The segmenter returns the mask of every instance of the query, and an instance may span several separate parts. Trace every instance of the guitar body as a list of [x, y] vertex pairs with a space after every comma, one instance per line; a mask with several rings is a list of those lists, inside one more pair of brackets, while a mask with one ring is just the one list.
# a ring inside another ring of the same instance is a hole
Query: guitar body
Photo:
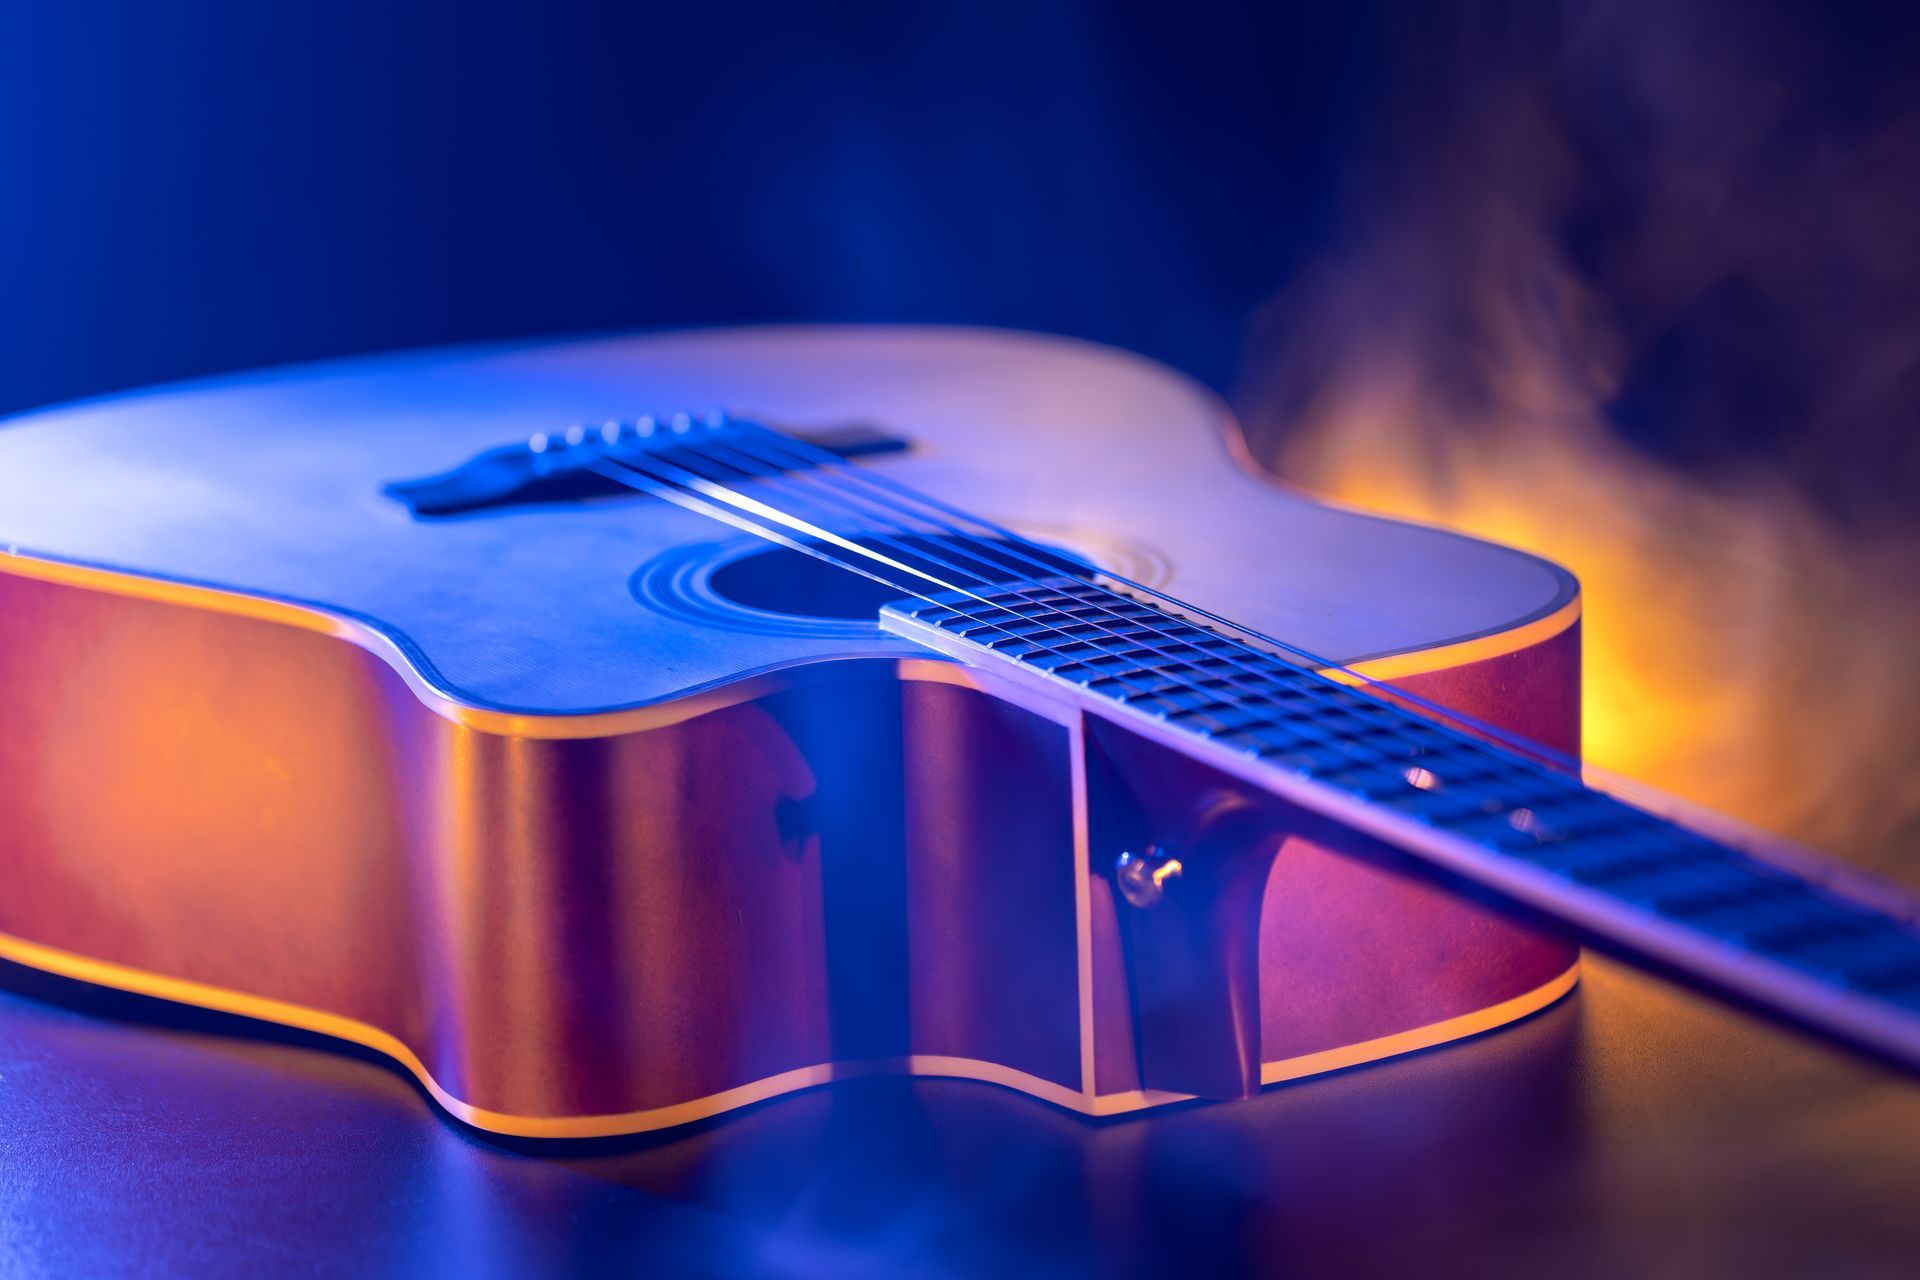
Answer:
[[[642, 494], [540, 502], [425, 519], [385, 486], [445, 471], [500, 443], [640, 412], [721, 406], [789, 427], [867, 423], [908, 445], [863, 465], [1381, 679], [1570, 752], [1578, 748], [1578, 590], [1562, 570], [1505, 548], [1322, 506], [1250, 473], [1221, 403], [1176, 375], [1132, 356], [1065, 340], [971, 330], [811, 328], [700, 332], [357, 360], [186, 385], [32, 414], [0, 432], [0, 957], [89, 981], [301, 1027], [373, 1047], [404, 1065], [455, 1116], [503, 1134], [578, 1137], [658, 1129], [854, 1073], [899, 1071], [990, 1080], [1093, 1115], [1251, 1088], [1471, 1035], [1540, 1008], [1573, 985], [1573, 947], [1387, 865], [1334, 852], [1244, 804], [1232, 783], [1086, 715], [880, 631], [862, 581]], [[1239, 844], [1230, 878], [1188, 873], [1203, 913], [1150, 915], [1114, 887], [1121, 850]], [[1189, 960], [1152, 965], [1142, 919], [1190, 931]]]

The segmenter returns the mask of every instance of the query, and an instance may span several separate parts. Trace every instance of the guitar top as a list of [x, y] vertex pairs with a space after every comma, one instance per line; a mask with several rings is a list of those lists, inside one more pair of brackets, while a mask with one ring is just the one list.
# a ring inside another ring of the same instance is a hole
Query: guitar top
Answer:
[[621, 415], [720, 407], [800, 430], [862, 424], [901, 437], [910, 447], [873, 463], [921, 490], [964, 501], [990, 493], [980, 513], [1003, 520], [1346, 663], [1455, 643], [1571, 612], [1577, 588], [1564, 570], [1506, 548], [1326, 507], [1249, 475], [1227, 452], [1225, 407], [1201, 389], [1141, 359], [1070, 340], [960, 330], [773, 329], [705, 332], [371, 359], [223, 379], [30, 415], [0, 433], [0, 546], [38, 556], [305, 605], [373, 628], [405, 653], [412, 673], [463, 705], [564, 715], [657, 703], [756, 669], [858, 653], [897, 657], [915, 650], [866, 626], [778, 626], [706, 596], [635, 603], [635, 572], [703, 574], [741, 539], [732, 529], [656, 502], [536, 502], [420, 521], [385, 486], [443, 472], [495, 446]]

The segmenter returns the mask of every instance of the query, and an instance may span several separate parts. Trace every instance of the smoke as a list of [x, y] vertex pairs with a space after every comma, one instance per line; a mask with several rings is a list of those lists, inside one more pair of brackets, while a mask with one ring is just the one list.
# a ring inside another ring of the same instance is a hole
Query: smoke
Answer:
[[1390, 56], [1398, 58], [1355, 186], [1346, 241], [1261, 315], [1237, 399], [1254, 451], [1287, 479], [1356, 505], [1443, 524], [1537, 551], [1573, 568], [1586, 587], [1586, 753], [1593, 762], [1910, 880], [1920, 871], [1920, 236], [1920, 29], [1899, 7], [1688, 2], [1408, 6]]

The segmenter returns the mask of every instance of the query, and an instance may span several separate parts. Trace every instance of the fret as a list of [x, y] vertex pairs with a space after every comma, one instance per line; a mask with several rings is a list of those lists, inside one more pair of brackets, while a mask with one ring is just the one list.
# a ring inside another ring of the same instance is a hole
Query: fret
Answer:
[[1586, 787], [1576, 777], [1330, 679], [1254, 644], [1092, 581], [1065, 578], [994, 585], [890, 606], [884, 615], [905, 634], [950, 636], [1072, 687], [1093, 701], [1150, 717], [1167, 728], [1475, 845], [1492, 861], [1508, 860], [1556, 878], [1572, 893], [1596, 894], [1657, 920], [1907, 1010], [1920, 1010], [1920, 928], [1782, 872], [1769, 864]]

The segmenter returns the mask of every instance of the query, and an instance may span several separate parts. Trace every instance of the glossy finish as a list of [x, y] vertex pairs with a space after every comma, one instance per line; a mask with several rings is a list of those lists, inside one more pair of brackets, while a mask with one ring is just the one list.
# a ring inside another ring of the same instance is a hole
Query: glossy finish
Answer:
[[[12, 720], [0, 777], [11, 890], [0, 902], [5, 954], [41, 968], [336, 1035], [396, 1058], [461, 1118], [508, 1133], [578, 1136], [659, 1128], [842, 1076], [884, 1071], [974, 1075], [1093, 1113], [1228, 1092], [1465, 1035], [1537, 1009], [1571, 985], [1572, 950], [1424, 886], [1300, 845], [1252, 892], [1239, 947], [1258, 975], [1238, 1086], [1153, 1071], [1155, 1030], [1133, 1014], [1142, 978], [1119, 941], [1101, 822], [1138, 781], [1087, 782], [1079, 717], [978, 692], [964, 671], [896, 638], [702, 622], [645, 607], [626, 589], [636, 564], [714, 532], [664, 503], [634, 499], [416, 521], [380, 485], [443, 468], [503, 439], [656, 404], [726, 400], [790, 421], [871, 417], [915, 442], [912, 454], [873, 462], [1002, 518], [1131, 538], [1154, 547], [1175, 586], [1347, 658], [1420, 651], [1432, 670], [1455, 670], [1477, 653], [1550, 648], [1563, 656], [1469, 708], [1492, 718], [1537, 718], [1556, 745], [1574, 745], [1573, 585], [1557, 569], [1496, 547], [1319, 508], [1241, 475], [1202, 435], [1220, 425], [1219, 406], [1164, 370], [1080, 344], [968, 331], [820, 331], [672, 335], [499, 353], [413, 356], [129, 397], [37, 416], [1, 433], [1, 694]], [[1223, 522], [1257, 521], [1295, 546], [1287, 558], [1221, 556]], [[1378, 919], [1419, 919], [1352, 956], [1349, 939]], [[1128, 469], [1155, 455], [1151, 505]]]
[[974, 330], [825, 328], [694, 332], [487, 351], [429, 352], [254, 374], [31, 414], [0, 429], [0, 548], [309, 605], [370, 629], [429, 685], [468, 706], [559, 715], [656, 704], [757, 671], [842, 655], [913, 656], [914, 646], [874, 633], [863, 640], [704, 626], [634, 604], [627, 581], [645, 562], [726, 531], [657, 500], [632, 499], [418, 522], [382, 486], [447, 470], [484, 450], [573, 424], [713, 404], [799, 427], [867, 420], [915, 442], [913, 452], [864, 464], [979, 513], [1039, 532], [1120, 536], [1152, 548], [1174, 593], [1348, 662], [1505, 631], [1565, 609], [1576, 593], [1565, 572], [1507, 548], [1325, 507], [1246, 474], [1221, 444], [1226, 409], [1194, 384], [1140, 358], [1070, 340]]
[[[0, 904], [0, 954], [56, 972], [319, 1031], [371, 1047], [403, 1063], [457, 1116], [504, 1133], [577, 1137], [660, 1128], [838, 1077], [889, 1071], [976, 1076], [1089, 1112], [1113, 1112], [1216, 1089], [1139, 1068], [1151, 1029], [1137, 1025], [1101, 826], [1082, 836], [1077, 726], [977, 693], [951, 664], [845, 661], [633, 733], [545, 738], [487, 732], [433, 713], [377, 655], [333, 637], [272, 621], [10, 575], [0, 577], [0, 694], [15, 730], [0, 740], [0, 854], [12, 874]], [[1416, 1048], [1526, 1014], [1567, 989], [1572, 951], [1419, 882], [1297, 844], [1255, 898], [1246, 942], [1267, 987], [1264, 1025], [1249, 1030], [1254, 1084]], [[1572, 632], [1545, 643], [1541, 677], [1527, 714], [1560, 704], [1576, 670]], [[1461, 695], [1461, 709], [1498, 718], [1505, 702]], [[1086, 803], [1097, 820], [1112, 807], [1110, 780]], [[1574, 726], [1561, 720], [1550, 740], [1569, 746]]]

